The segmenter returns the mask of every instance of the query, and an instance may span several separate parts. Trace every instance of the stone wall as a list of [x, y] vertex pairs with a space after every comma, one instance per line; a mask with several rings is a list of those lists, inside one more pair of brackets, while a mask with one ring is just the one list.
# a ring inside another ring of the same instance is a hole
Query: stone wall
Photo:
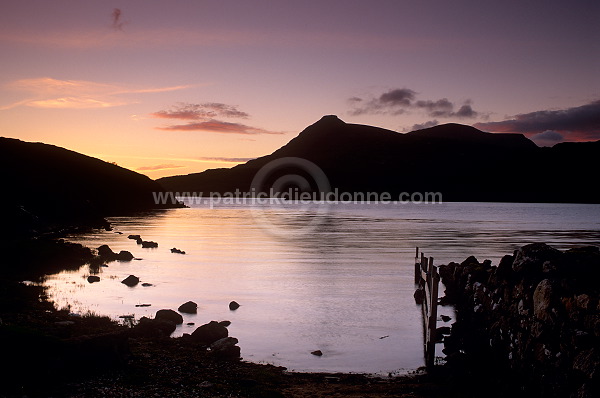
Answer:
[[484, 376], [516, 388], [529, 396], [600, 397], [599, 381], [600, 377], [600, 306], [599, 302], [600, 252], [598, 247], [586, 247], [562, 252], [544, 244], [535, 243], [523, 247], [510, 256], [505, 256], [496, 267], [486, 260], [482, 264], [472, 256], [460, 264], [454, 263], [440, 266], [440, 273], [447, 292], [440, 302], [454, 304], [457, 310], [457, 320], [452, 327], [451, 334], [444, 339], [447, 366]]

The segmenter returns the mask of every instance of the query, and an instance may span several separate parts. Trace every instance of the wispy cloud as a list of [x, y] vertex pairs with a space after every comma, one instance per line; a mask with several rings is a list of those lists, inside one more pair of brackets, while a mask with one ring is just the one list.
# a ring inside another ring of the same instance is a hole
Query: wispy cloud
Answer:
[[456, 104], [445, 98], [435, 100], [421, 99], [417, 99], [417, 92], [408, 88], [396, 88], [387, 91], [377, 96], [369, 98], [353, 97], [347, 100], [351, 108], [349, 113], [354, 116], [366, 114], [375, 114], [398, 115], [412, 111], [421, 111], [426, 113], [429, 117], [444, 118], [475, 118], [480, 114], [471, 107], [471, 101], [466, 101], [456, 110]]
[[244, 163], [254, 159], [256, 158], [231, 157], [201, 157], [200, 160], [205, 161], [210, 161], [226, 163]]
[[284, 134], [284, 132], [272, 131], [236, 122], [229, 122], [217, 119], [218, 118], [248, 119], [251, 116], [246, 112], [239, 110], [237, 106], [213, 102], [207, 102], [199, 104], [179, 103], [171, 109], [158, 111], [151, 114], [152, 117], [163, 119], [172, 119], [188, 121], [188, 123], [182, 124], [175, 124], [161, 127], [157, 127], [157, 129], [169, 131], [202, 131], [227, 134], [258, 135], [261, 134]]
[[209, 120], [200, 122], [177, 125], [173, 125], [164, 127], [157, 127], [161, 130], [176, 131], [202, 131], [219, 133], [232, 134], [257, 135], [260, 134], [285, 134], [285, 132], [271, 131], [265, 129], [254, 127], [239, 123], [221, 121], [217, 120]]
[[90, 98], [64, 97], [56, 98], [41, 100], [31, 100], [26, 103], [27, 106], [41, 108], [63, 108], [78, 109], [101, 108], [105, 108], [123, 105], [127, 105], [127, 102], [121, 102], [114, 100], [106, 99], [108, 100], [102, 100]]
[[156, 171], [163, 170], [176, 169], [186, 167], [186, 166], [171, 164], [157, 164], [159, 165], [147, 166], [143, 166], [136, 169], [138, 171]]
[[451, 45], [464, 44], [464, 39], [459, 42], [452, 38], [427, 38], [419, 36], [400, 38], [394, 35], [388, 35], [341, 32], [330, 30], [287, 29], [274, 32], [265, 28], [245, 29], [238, 27], [204, 27], [200, 25], [195, 28], [171, 27], [159, 27], [145, 28], [141, 26], [132, 26], [124, 32], [123, 12], [119, 9], [114, 9], [110, 17], [112, 23], [106, 28], [68, 29], [48, 31], [12, 27], [4, 30], [0, 26], [0, 42], [38, 47], [65, 49], [114, 48], [137, 48], [210, 47], [265, 46], [286, 48], [295, 47], [325, 48], [363, 50], [380, 49], [402, 51], [421, 51], [425, 48], [441, 48]]
[[121, 85], [80, 80], [63, 80], [46, 77], [16, 80], [8, 84], [6, 88], [27, 93], [28, 98], [8, 105], [0, 106], [0, 111], [20, 106], [27, 106], [41, 108], [59, 108], [80, 109], [103, 108], [126, 105], [137, 102], [130, 99], [123, 98], [124, 95], [157, 93], [180, 90], [192, 87], [191, 85], [184, 85], [165, 87], [132, 87]]
[[238, 109], [237, 106], [220, 103], [204, 103], [200, 104], [178, 103], [173, 109], [158, 111], [150, 115], [157, 118], [191, 120], [198, 120], [217, 117], [240, 118], [248, 118], [249, 114]]
[[566, 140], [579, 141], [600, 140], [600, 100], [597, 100], [581, 106], [557, 110], [543, 110], [522, 114], [516, 115], [504, 121], [480, 123], [476, 123], [474, 126], [482, 130], [497, 132], [504, 132], [521, 133], [531, 136], [542, 134], [542, 138], [558, 138], [557, 133], [564, 137]]
[[112, 19], [112, 25], [113, 29], [118, 30], [123, 30], [123, 24], [124, 24], [121, 19], [122, 11], [118, 8], [114, 8], [114, 9], [111, 15]]

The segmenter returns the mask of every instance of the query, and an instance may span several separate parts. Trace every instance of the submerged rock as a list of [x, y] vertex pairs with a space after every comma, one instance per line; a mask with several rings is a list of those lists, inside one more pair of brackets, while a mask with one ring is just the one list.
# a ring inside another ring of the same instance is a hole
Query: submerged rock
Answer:
[[113, 251], [109, 246], [105, 244], [97, 248], [98, 253], [98, 257], [111, 259], [112, 258], [117, 255]]
[[158, 243], [157, 242], [149, 241], [143, 241], [141, 242], [142, 248], [156, 248], [158, 247]]
[[121, 251], [117, 254], [107, 245], [103, 245], [97, 248], [97, 252], [98, 250], [98, 255], [102, 260], [107, 261], [129, 261], [133, 260], [134, 256], [128, 251]]
[[90, 283], [98, 282], [100, 281], [100, 277], [93, 275], [91, 275], [87, 277], [87, 281]]
[[226, 327], [222, 325], [215, 321], [212, 321], [207, 324], [202, 325], [195, 330], [191, 336], [194, 342], [204, 345], [209, 345], [215, 342], [228, 336], [228, 331]]
[[239, 305], [236, 301], [231, 301], [229, 304], [229, 309], [233, 311], [234, 310], [238, 309], [240, 307], [240, 303]]
[[139, 278], [133, 275], [130, 275], [122, 281], [120, 282], [130, 287], [136, 286], [139, 282]]
[[192, 301], [188, 301], [180, 306], [178, 309], [179, 312], [194, 314], [196, 314], [198, 305], [194, 302]]
[[171, 250], [170, 248], [171, 253], [186, 254], [186, 252], [176, 248], [172, 248]]
[[156, 312], [155, 319], [159, 320], [163, 320], [167, 321], [172, 322], [175, 324], [182, 324], [183, 322], [183, 318], [180, 314], [173, 310], [169, 309], [162, 309]]
[[312, 351], [311, 354], [317, 356], [322, 356], [323, 354], [321, 350], [314, 350], [316, 351]]
[[128, 251], [121, 251], [117, 254], [115, 254], [115, 259], [118, 261], [130, 261], [134, 259], [134, 256]]

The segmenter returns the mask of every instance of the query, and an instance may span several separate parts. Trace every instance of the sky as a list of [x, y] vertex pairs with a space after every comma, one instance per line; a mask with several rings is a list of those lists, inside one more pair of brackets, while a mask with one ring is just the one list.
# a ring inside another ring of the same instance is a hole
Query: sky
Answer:
[[132, 1], [22, 0], [2, 2], [0, 17], [0, 136], [53, 144], [109, 161], [154, 178], [199, 172], [209, 168], [228, 167], [273, 152], [324, 115], [335, 114], [348, 123], [374, 125], [401, 133], [448, 122], [472, 125], [486, 132], [522, 133], [544, 147], [565, 141], [600, 141], [600, 2], [596, 1], [402, 1], [327, 1], [226, 1], [148, 0]]

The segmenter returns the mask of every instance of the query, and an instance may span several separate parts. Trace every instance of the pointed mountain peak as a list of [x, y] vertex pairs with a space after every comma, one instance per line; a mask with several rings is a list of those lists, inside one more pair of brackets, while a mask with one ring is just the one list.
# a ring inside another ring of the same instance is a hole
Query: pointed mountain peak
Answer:
[[313, 125], [333, 126], [338, 125], [345, 125], [346, 123], [340, 119], [337, 115], [325, 115], [318, 121], [314, 124]]
[[302, 137], [306, 138], [308, 136], [314, 137], [317, 136], [321, 137], [326, 136], [330, 136], [339, 134], [346, 130], [347, 124], [335, 115], [325, 115], [320, 119], [316, 122], [306, 128], [301, 132], [297, 138]]

